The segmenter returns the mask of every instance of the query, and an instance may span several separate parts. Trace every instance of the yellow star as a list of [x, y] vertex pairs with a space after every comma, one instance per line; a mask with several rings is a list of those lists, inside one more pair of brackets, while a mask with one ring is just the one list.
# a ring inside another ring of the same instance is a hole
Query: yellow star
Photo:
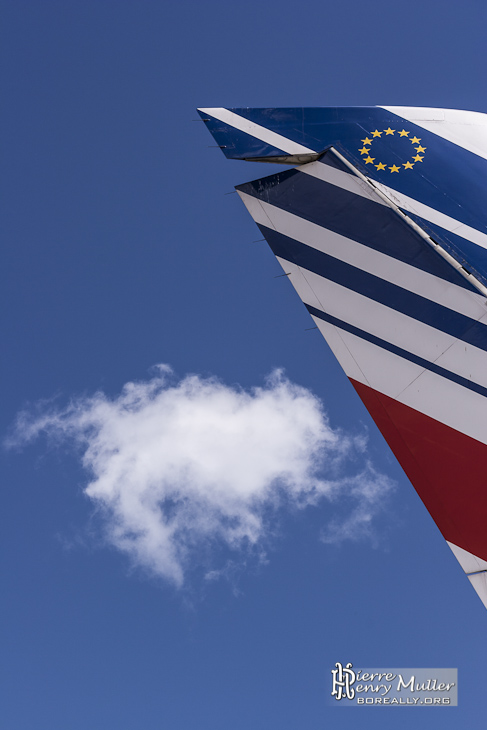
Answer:
[[414, 163], [411, 163], [409, 160], [407, 163], [403, 163], [403, 165], [405, 168], [406, 169], [412, 169], [414, 165]]
[[414, 144], [418, 144], [420, 142], [421, 138], [417, 138], [416, 136], [410, 139], [410, 141]]
[[386, 169], [386, 165], [385, 164], [381, 162], [374, 166], [378, 169], [376, 170], [382, 170]]
[[415, 148], [417, 153], [424, 153], [426, 149], [425, 147], [419, 146]]
[[362, 155], [364, 154], [368, 154], [370, 150], [370, 148], [366, 148], [365, 145], [363, 148], [359, 150]]
[[395, 130], [392, 130], [390, 127], [387, 129], [383, 131], [386, 133], [386, 137], [388, 135], [394, 135]]
[[376, 131], [372, 132], [372, 136], [375, 138], [376, 137], [381, 137], [382, 132], [375, 130]]
[[361, 140], [364, 145], [368, 145], [372, 144], [372, 140], [366, 137], [365, 139]]
[[403, 130], [399, 132], [400, 137], [404, 137], [405, 136], [407, 137], [409, 133], [409, 131], [405, 131], [403, 128]]
[[423, 158], [422, 156], [418, 155], [417, 155], [412, 159], [416, 162], [422, 162]]
[[373, 158], [369, 156], [365, 159], [365, 163], [368, 164], [374, 163], [373, 162], [375, 158]]
[[391, 172], [399, 172], [400, 170], [400, 168], [398, 166], [394, 165], [393, 166], [389, 168]]

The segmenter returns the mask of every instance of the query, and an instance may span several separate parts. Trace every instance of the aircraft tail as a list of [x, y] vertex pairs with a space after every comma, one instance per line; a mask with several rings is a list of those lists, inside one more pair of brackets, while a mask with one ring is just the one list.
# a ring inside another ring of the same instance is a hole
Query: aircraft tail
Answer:
[[[484, 466], [487, 462], [487, 233], [483, 204], [487, 177], [487, 143], [482, 156], [481, 131], [461, 147], [462, 130], [456, 129], [457, 141], [451, 141], [451, 124], [443, 129], [443, 135], [430, 131], [425, 125], [445, 122], [445, 110], [437, 110], [438, 120], [411, 120], [387, 109], [377, 107], [335, 110], [231, 110], [254, 127], [241, 123], [234, 146], [225, 145], [226, 156], [248, 159], [253, 155], [273, 161], [278, 157], [318, 154], [299, 166], [237, 187], [238, 193], [330, 347], [482, 599], [487, 607], [487, 482]], [[231, 141], [233, 117], [219, 113], [218, 130], [212, 132], [219, 143]], [[485, 119], [477, 126], [487, 131]]]

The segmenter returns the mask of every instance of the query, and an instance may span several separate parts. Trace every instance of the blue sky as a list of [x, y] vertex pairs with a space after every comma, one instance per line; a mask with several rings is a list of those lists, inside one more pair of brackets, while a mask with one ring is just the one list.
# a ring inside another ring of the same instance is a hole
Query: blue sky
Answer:
[[[226, 161], [197, 117], [196, 107], [370, 105], [440, 106], [487, 112], [484, 79], [486, 8], [484, 2], [329, 3], [185, 2], [25, 2], [1, 2], [4, 117], [2, 315], [3, 438], [9, 434], [19, 411], [60, 414], [74, 397], [84, 413], [95, 391], [117, 404], [126, 382], [153, 383], [158, 362], [173, 367], [172, 388], [190, 372], [201, 386], [216, 377], [228, 397], [260, 387], [275, 368], [322, 400], [336, 440], [368, 438], [365, 452], [351, 448], [340, 465], [311, 474], [313, 459], [298, 464], [321, 482], [356, 477], [370, 460], [377, 478], [392, 486], [382, 509], [373, 514], [373, 530], [359, 540], [322, 541], [331, 520], [345, 521], [361, 503], [343, 487], [343, 499], [317, 498], [315, 506], [299, 507], [290, 486], [279, 504], [268, 491], [260, 503], [261, 532], [252, 550], [248, 538], [233, 542], [221, 528], [193, 530], [203, 514], [192, 511], [184, 533], [200, 536], [186, 551], [182, 584], [106, 535], [118, 514], [106, 515], [85, 491], [93, 479], [78, 428], [70, 438], [42, 434], [28, 445], [2, 453], [2, 726], [20, 730], [169, 728], [175, 730], [353, 727], [411, 727], [410, 709], [344, 710], [327, 705], [331, 669], [337, 661], [372, 667], [459, 667], [459, 708], [414, 710], [417, 728], [476, 726], [484, 705], [486, 611], [335, 361], [295, 294], [265, 243], [236, 195], [232, 186], [266, 174], [261, 165]], [[303, 496], [303, 483], [297, 475], [292, 483]]]

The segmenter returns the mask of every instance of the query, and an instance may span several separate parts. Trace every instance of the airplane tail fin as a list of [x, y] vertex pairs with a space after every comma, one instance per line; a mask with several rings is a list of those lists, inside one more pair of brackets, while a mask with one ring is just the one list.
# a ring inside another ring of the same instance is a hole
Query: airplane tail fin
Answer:
[[[318, 327], [486, 606], [487, 602], [487, 481], [484, 470], [487, 459], [487, 232], [484, 224], [485, 208], [474, 209], [459, 181], [468, 178], [473, 197], [485, 192], [485, 179], [476, 178], [478, 168], [487, 172], [487, 159], [461, 147], [453, 161], [449, 141], [404, 119], [392, 123], [390, 111], [372, 107], [373, 112], [342, 111], [349, 124], [327, 110], [329, 135], [326, 139], [315, 114], [315, 126], [302, 124], [297, 134], [298, 109], [286, 131], [292, 142], [310, 148], [312, 131], [317, 139], [314, 152], [325, 142], [319, 158], [235, 188]], [[258, 153], [306, 154], [270, 136]], [[271, 117], [269, 110], [245, 110], [255, 125]], [[476, 157], [473, 164], [452, 179], [452, 170]], [[272, 128], [284, 137], [285, 124], [282, 119]], [[244, 159], [254, 142], [237, 152]], [[449, 173], [441, 186], [438, 176], [442, 169]], [[281, 110], [289, 123], [291, 110]], [[261, 133], [254, 127], [245, 135]]]

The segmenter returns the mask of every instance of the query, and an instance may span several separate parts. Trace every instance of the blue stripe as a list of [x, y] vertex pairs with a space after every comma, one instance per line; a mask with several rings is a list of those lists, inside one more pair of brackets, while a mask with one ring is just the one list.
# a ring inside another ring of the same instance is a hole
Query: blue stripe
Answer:
[[361, 244], [469, 290], [476, 291], [469, 282], [465, 279], [397, 215], [393, 209], [311, 176], [293, 169], [238, 186], [236, 189]]
[[487, 398], [487, 388], [482, 386], [426, 360], [352, 325], [331, 315], [306, 304], [306, 306], [310, 314], [373, 344], [436, 374], [442, 377], [458, 384]]
[[487, 327], [473, 319], [443, 306], [421, 296], [306, 245], [266, 227], [259, 225], [261, 231], [275, 255], [322, 277], [335, 282], [364, 296], [426, 324], [434, 328], [482, 349], [487, 351]]
[[468, 271], [487, 286], [487, 250], [480, 245], [475, 243], [467, 238], [458, 235], [409, 211], [404, 211], [409, 217], [417, 223], [420, 227], [446, 250]]

